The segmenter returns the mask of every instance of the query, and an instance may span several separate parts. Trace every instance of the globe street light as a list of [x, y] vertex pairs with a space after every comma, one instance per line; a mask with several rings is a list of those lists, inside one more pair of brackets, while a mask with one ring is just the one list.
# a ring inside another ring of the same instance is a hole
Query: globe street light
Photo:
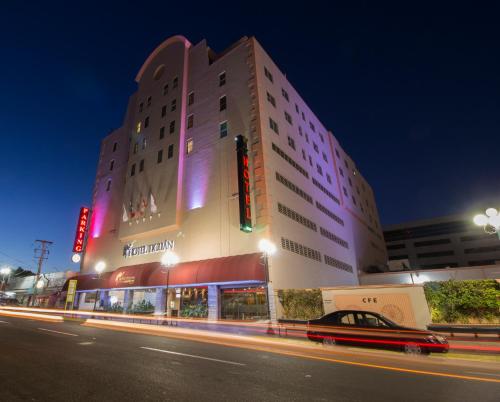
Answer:
[[266, 300], [269, 320], [271, 320], [271, 314], [269, 290], [269, 271], [268, 260], [269, 256], [274, 255], [276, 251], [276, 247], [274, 243], [267, 239], [261, 239], [258, 245], [260, 250], [264, 255], [265, 281], [266, 279]]
[[4, 290], [6, 286], [7, 281], [6, 279], [10, 274], [12, 270], [10, 267], [5, 266], [0, 269], [0, 273], [3, 275], [2, 280], [2, 287], [0, 287]]
[[500, 216], [499, 211], [495, 208], [489, 208], [485, 210], [485, 214], [478, 214], [474, 216], [473, 221], [477, 226], [482, 226], [485, 232], [489, 234], [493, 234], [497, 233], [500, 239]]
[[[98, 262], [97, 262], [94, 268], [98, 275], [98, 279], [100, 279], [101, 274], [103, 273], [106, 267], [106, 263], [104, 261], [100, 261]], [[96, 289], [95, 299], [94, 304], [93, 311], [95, 311], [96, 307], [96, 305], [99, 289]]]
[[[170, 268], [174, 267], [178, 263], [180, 259], [176, 253], [169, 249], [162, 255], [161, 259], [161, 263], [167, 270], [167, 295], [166, 299], [167, 309], [167, 315], [168, 317], [169, 305], [169, 278]], [[172, 321], [170, 321], [170, 325], [172, 325]]]

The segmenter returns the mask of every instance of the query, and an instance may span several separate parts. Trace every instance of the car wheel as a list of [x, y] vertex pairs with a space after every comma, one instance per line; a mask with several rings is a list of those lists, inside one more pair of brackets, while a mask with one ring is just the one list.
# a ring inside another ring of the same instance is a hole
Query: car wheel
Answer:
[[323, 344], [326, 345], [335, 345], [336, 343], [336, 341], [334, 337], [332, 336], [324, 336], [323, 339]]
[[405, 353], [411, 355], [420, 355], [425, 354], [425, 352], [422, 348], [421, 346], [416, 343], [412, 342], [408, 342], [410, 343], [405, 344], [403, 348]]

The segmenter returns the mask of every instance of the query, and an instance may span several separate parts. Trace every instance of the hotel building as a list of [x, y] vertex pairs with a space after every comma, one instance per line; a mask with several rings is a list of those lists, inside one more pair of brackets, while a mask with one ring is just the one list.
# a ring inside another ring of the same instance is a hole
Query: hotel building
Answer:
[[[213, 52], [204, 40], [194, 46], [183, 36], [174, 36], [159, 45], [146, 60], [136, 76], [137, 90], [130, 98], [122, 126], [108, 135], [102, 142], [93, 197], [91, 220], [77, 287], [79, 308], [93, 308], [95, 289], [100, 289], [98, 308], [153, 309], [157, 313], [206, 316], [210, 319], [253, 319], [279, 316], [278, 290], [358, 284], [358, 272], [386, 264], [387, 256], [373, 191], [335, 137], [318, 119], [255, 38], [244, 37], [221, 53]], [[180, 260], [175, 266], [165, 267], [160, 263], [165, 250], [173, 250]], [[258, 248], [263, 238], [276, 244], [277, 252], [266, 257]], [[106, 263], [106, 271], [98, 276], [94, 268], [99, 261]], [[266, 300], [267, 283], [269, 287], [269, 307]]]

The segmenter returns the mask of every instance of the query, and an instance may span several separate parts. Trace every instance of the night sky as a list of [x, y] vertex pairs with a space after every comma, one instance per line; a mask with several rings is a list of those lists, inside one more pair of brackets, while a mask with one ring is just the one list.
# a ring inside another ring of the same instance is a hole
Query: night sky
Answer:
[[35, 238], [55, 241], [44, 272], [78, 268], [69, 261], [79, 206], [90, 204], [100, 141], [111, 129], [121, 126], [128, 98], [135, 90], [134, 77], [149, 53], [170, 35], [183, 34], [194, 44], [204, 38], [217, 53], [245, 35], [256, 37], [319, 118], [335, 134], [374, 189], [383, 225], [465, 211], [490, 203], [499, 207], [500, 123], [500, 7], [491, 3], [467, 2], [468, 8], [455, 1], [444, 5], [402, 2], [387, 4], [380, 2], [289, 2], [274, 6], [252, 2], [204, 2], [202, 7], [192, 2], [178, 2], [186, 7], [175, 6], [173, 2], [120, 2], [114, 5], [87, 2], [77, 7], [72, 2], [45, 4], [12, 1], [3, 3], [0, 12], [0, 140], [0, 264], [35, 268], [32, 251]]

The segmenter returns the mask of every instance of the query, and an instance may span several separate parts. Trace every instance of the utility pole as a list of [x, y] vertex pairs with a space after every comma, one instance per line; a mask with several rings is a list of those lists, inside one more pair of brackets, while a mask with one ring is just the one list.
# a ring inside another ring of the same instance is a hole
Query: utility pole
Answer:
[[54, 243], [52, 241], [44, 240], [37, 240], [34, 242], [38, 245], [34, 250], [35, 258], [38, 258], [38, 263], [37, 274], [33, 286], [33, 290], [32, 301], [31, 305], [34, 306], [36, 297], [37, 287], [42, 268], [43, 261], [48, 259], [49, 250], [48, 246]]

